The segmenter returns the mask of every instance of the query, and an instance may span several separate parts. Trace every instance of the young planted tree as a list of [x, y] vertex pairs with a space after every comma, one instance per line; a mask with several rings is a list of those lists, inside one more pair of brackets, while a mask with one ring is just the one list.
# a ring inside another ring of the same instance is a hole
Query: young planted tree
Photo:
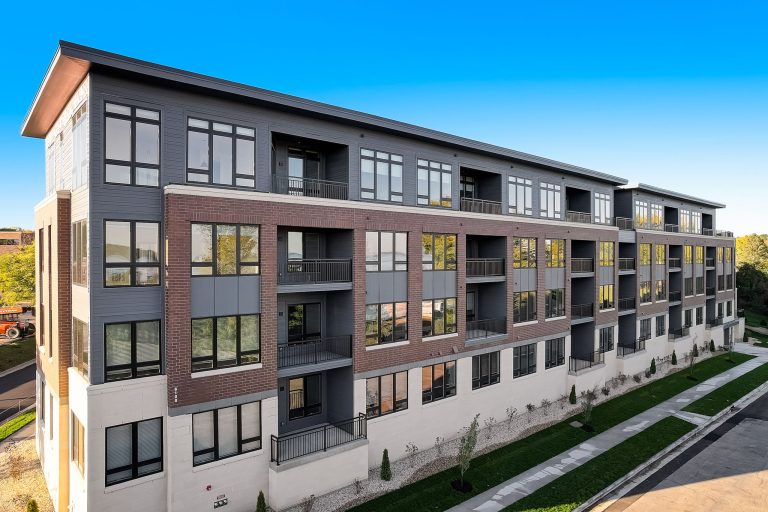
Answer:
[[26, 512], [39, 512], [39, 508], [36, 501], [34, 499], [30, 499], [27, 503], [26, 508]]
[[573, 384], [571, 389], [569, 397], [569, 403], [573, 404], [574, 405], [577, 403], [576, 396], [575, 384]]
[[672, 365], [675, 366], [677, 365], [677, 357], [675, 352], [673, 349], [673, 352], [671, 362]]
[[650, 371], [651, 374], [655, 374], [656, 373], [656, 369], [655, 358], [651, 360]]
[[382, 462], [380, 471], [380, 475], [381, 479], [387, 481], [391, 480], [392, 476], [389, 457], [388, 454], [388, 450], [385, 448], [383, 452]]
[[696, 349], [696, 345], [694, 345], [692, 350], [690, 354], [689, 361], [688, 360], [689, 368], [688, 366], [689, 373], [688, 378], [691, 380], [697, 380], [694, 376], [694, 365], [696, 357], [698, 357], [698, 352]]
[[591, 417], [594, 405], [594, 402], [597, 398], [597, 391], [596, 388], [582, 392], [581, 396], [583, 429], [590, 432], [594, 430], [591, 424]]
[[713, 352], [713, 354], [716, 350], [715, 343], [714, 345], [714, 340], [710, 340], [709, 348], [710, 352]]
[[260, 491], [257, 499], [257, 503], [256, 512], [267, 512], [266, 504], [263, 492], [261, 491]]
[[471, 484], [465, 481], [464, 477], [466, 472], [469, 468], [477, 442], [478, 430], [478, 422], [479, 414], [476, 414], [469, 426], [465, 430], [460, 440], [457, 460], [460, 473], [460, 479], [453, 482], [453, 487], [462, 492], [468, 492], [471, 488]]
[[694, 358], [699, 356], [699, 352], [698, 347], [694, 342], [692, 353], [692, 357]]

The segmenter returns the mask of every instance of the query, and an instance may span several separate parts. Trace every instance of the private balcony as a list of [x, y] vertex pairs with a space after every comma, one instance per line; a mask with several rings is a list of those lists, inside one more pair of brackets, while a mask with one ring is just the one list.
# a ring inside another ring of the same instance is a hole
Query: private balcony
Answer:
[[571, 270], [572, 274], [590, 274], [594, 272], [594, 258], [571, 258]]
[[348, 199], [348, 186], [346, 183], [327, 180], [297, 177], [272, 175], [272, 193], [297, 196], [344, 200]]
[[584, 304], [572, 305], [571, 310], [571, 320], [579, 320], [590, 319], [594, 317], [594, 303]]
[[468, 258], [466, 261], [466, 277], [469, 278], [496, 277], [501, 276], [505, 276], [505, 262], [504, 258]]
[[462, 197], [460, 200], [460, 210], [465, 212], [500, 215], [502, 213], [501, 206], [501, 202], [497, 201]]
[[507, 326], [506, 318], [491, 318], [493, 319], [488, 319], [469, 321], [466, 322], [466, 339], [482, 339], [506, 334]]
[[678, 233], [679, 231], [679, 226], [676, 224], [665, 224], [664, 227], [664, 231], [669, 232]]
[[577, 211], [566, 211], [566, 221], [570, 222], [579, 223], [592, 224], [592, 216], [590, 213]]
[[461, 166], [460, 171], [460, 210], [473, 213], [490, 214], [498, 215], [502, 214], [501, 194], [502, 186], [502, 175], [469, 168]]
[[668, 337], [669, 341], [673, 341], [690, 335], [690, 331], [689, 327], [684, 326], [677, 329], [670, 329], [668, 333]]
[[600, 365], [604, 363], [604, 352], [597, 351], [589, 354], [577, 356], [571, 356], [569, 359], [569, 373], [576, 374], [581, 371]]
[[619, 344], [617, 347], [617, 357], [622, 358], [627, 357], [645, 350], [645, 341], [641, 338], [631, 344]]
[[351, 282], [352, 278], [352, 259], [300, 259], [278, 264], [278, 285], [300, 285], [330, 283], [344, 283]]
[[669, 267], [670, 271], [679, 270], [681, 269], [681, 258], [669, 258], [668, 263], [669, 261]]
[[636, 300], [635, 296], [630, 298], [623, 298], [619, 299], [618, 304], [618, 308], [619, 312], [625, 312], [632, 311], [636, 309]]
[[615, 226], [619, 228], [619, 230], [633, 230], [634, 226], [633, 219], [624, 217], [615, 217], [614, 222]]
[[681, 301], [681, 291], [670, 291], [669, 293], [669, 297], [668, 299], [670, 303], [676, 303]]
[[630, 272], [635, 271], [636, 267], [635, 266], [635, 258], [619, 258], [619, 272]]
[[296, 432], [271, 437], [271, 461], [278, 465], [285, 462], [316, 453], [325, 452], [330, 449], [360, 440], [367, 439], [367, 420], [365, 415], [361, 413], [357, 417], [346, 420], [320, 425]]
[[352, 351], [352, 337], [348, 335], [287, 342], [278, 344], [278, 368], [281, 369], [318, 364], [348, 359], [351, 365]]

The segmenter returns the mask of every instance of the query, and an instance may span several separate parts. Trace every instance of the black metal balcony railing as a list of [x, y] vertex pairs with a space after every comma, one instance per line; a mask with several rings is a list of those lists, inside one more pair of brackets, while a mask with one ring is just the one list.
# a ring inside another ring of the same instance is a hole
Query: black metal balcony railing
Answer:
[[635, 258], [619, 258], [619, 271], [626, 271], [635, 270]]
[[272, 175], [273, 193], [307, 197], [315, 197], [331, 199], [340, 199], [344, 200], [348, 199], [348, 185], [345, 183], [326, 180]]
[[592, 215], [586, 212], [570, 211], [566, 211], [566, 221], [571, 222], [582, 223], [586, 223], [588, 224], [592, 223]]
[[621, 230], [634, 230], [634, 225], [632, 218], [619, 217], [614, 217], [615, 225]]
[[348, 358], [352, 358], [352, 340], [351, 336], [336, 336], [330, 337], [290, 342], [283, 344], [278, 344], [278, 368], [285, 368], [304, 365], [310, 365], [333, 360]]
[[722, 325], [723, 321], [723, 317], [722, 316], [718, 316], [711, 319], [707, 322], [706, 327], [706, 328], [710, 328]]
[[467, 277], [478, 277], [501, 276], [505, 275], [505, 262], [504, 258], [468, 258], [466, 261], [466, 273]]
[[597, 351], [586, 355], [576, 356], [571, 356], [569, 360], [569, 370], [572, 372], [576, 372], [604, 363], [604, 353], [600, 351]]
[[501, 208], [501, 202], [496, 201], [468, 198], [461, 198], [460, 203], [460, 210], [474, 213], [493, 214], [499, 215], [502, 213]]
[[714, 230], [710, 228], [702, 228], [702, 233], [700, 234], [707, 236], [714, 236]]
[[669, 293], [669, 302], [679, 302], [681, 299], [681, 292], [679, 291], [672, 291], [670, 292]]
[[676, 224], [664, 224], [664, 231], [669, 232], [679, 232], [679, 226]]
[[314, 453], [324, 452], [331, 448], [358, 440], [367, 438], [367, 420], [365, 415], [360, 414], [356, 417], [351, 419], [324, 425], [294, 433], [279, 436], [271, 435], [271, 461], [277, 464]]
[[689, 327], [683, 327], [676, 329], [670, 329], [668, 335], [670, 340], [678, 339], [689, 335], [690, 331]]
[[571, 258], [571, 269], [572, 273], [589, 273], [594, 271], [594, 260], [591, 258]]
[[310, 260], [289, 260], [288, 262], [280, 264], [278, 270], [278, 284], [305, 284], [347, 282], [351, 281], [352, 273], [352, 263], [350, 259], [314, 259]]
[[737, 309], [736, 314], [737, 312], [737, 318], [744, 318], [745, 316], [745, 310], [743, 309]]
[[681, 268], [681, 258], [669, 258], [669, 266], [672, 270], [672, 268], [678, 269]]
[[733, 238], [733, 232], [729, 231], [717, 230], [715, 232], [715, 236], [720, 237], [724, 237]]
[[587, 304], [572, 305], [571, 312], [571, 318], [575, 320], [576, 319], [590, 318], [594, 316], [594, 303]]
[[639, 339], [636, 342], [630, 345], [625, 344], [621, 344], [617, 345], [617, 356], [622, 357], [629, 355], [645, 350], [645, 340]]
[[706, 258], [705, 263], [707, 268], [708, 267], [714, 267], [715, 265], [715, 258]]
[[715, 287], [707, 287], [706, 286], [705, 291], [706, 296], [714, 296], [715, 294]]
[[623, 298], [619, 299], [618, 306], [619, 311], [631, 310], [636, 308], [636, 300], [635, 296], [630, 298]]
[[495, 318], [491, 319], [487, 319], [470, 321], [466, 321], [466, 339], [474, 339], [485, 338], [506, 333], [506, 318]]

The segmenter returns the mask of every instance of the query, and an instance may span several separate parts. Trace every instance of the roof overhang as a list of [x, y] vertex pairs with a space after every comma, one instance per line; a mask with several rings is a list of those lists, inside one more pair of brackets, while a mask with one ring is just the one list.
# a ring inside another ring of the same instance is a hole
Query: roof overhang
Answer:
[[624, 190], [636, 190], [683, 201], [711, 208], [726, 208], [725, 204], [720, 203], [696, 197], [662, 188], [642, 183], [638, 183], [636, 184], [631, 184], [618, 187]]
[[22, 126], [22, 135], [40, 138], [45, 137], [61, 111], [90, 70], [126, 76], [148, 82], [158, 82], [168, 85], [236, 99], [314, 117], [400, 135], [443, 145], [459, 150], [475, 152], [506, 159], [512, 162], [528, 164], [604, 182], [614, 185], [624, 185], [628, 183], [626, 179], [597, 171], [473, 140], [418, 126], [331, 105], [148, 62], [60, 40], [58, 49]]

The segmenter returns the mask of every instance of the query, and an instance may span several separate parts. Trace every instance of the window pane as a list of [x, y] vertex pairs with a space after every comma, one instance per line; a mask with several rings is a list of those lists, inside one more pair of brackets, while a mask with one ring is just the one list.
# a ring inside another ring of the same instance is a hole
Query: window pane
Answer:
[[135, 184], [145, 186], [159, 186], [159, 169], [144, 168], [138, 167], [136, 170]]
[[138, 322], [135, 324], [136, 334], [136, 354], [137, 362], [160, 361], [160, 321], [151, 321], [149, 322]]
[[141, 463], [162, 457], [162, 420], [158, 418], [150, 420], [142, 421], [138, 423], [138, 464], [139, 462], [138, 475], [140, 476], [153, 473], [159, 471], [162, 467], [161, 462], [141, 465]]
[[434, 235], [434, 270], [445, 270], [445, 235]]
[[236, 172], [240, 174], [249, 175], [254, 175], [255, 167], [255, 162], [254, 141], [249, 140], [237, 139], [236, 142]]
[[105, 108], [106, 112], [113, 113], [129, 116], [131, 113], [130, 107], [111, 103], [106, 103]]
[[[241, 405], [241, 440], [260, 438], [261, 434], [260, 401]], [[247, 451], [257, 449], [261, 446], [260, 440], [243, 444], [242, 451]]]
[[406, 270], [407, 254], [407, 233], [396, 233], [395, 236], [395, 270]]
[[240, 259], [241, 263], [258, 263], [259, 259], [259, 230], [258, 226], [244, 226], [240, 226]]
[[380, 310], [381, 316], [380, 337], [382, 342], [389, 342], [393, 341], [393, 319], [394, 313], [393, 308], [393, 304], [382, 304]]
[[159, 285], [159, 267], [140, 267], [136, 269], [135, 284], [139, 286]]
[[219, 458], [223, 458], [238, 453], [237, 420], [237, 407], [229, 407], [218, 410], [218, 436]]
[[217, 135], [213, 135], [213, 182], [216, 183], [230, 185], [232, 184], [232, 138]]
[[390, 232], [381, 232], [381, 245], [380, 249], [381, 259], [381, 271], [392, 271], [394, 268], [394, 264], [393, 260], [394, 256], [394, 234]]
[[136, 162], [150, 164], [159, 164], [159, 125], [153, 124], [148, 124], [136, 122]]
[[374, 163], [372, 160], [363, 159], [361, 162], [361, 187], [365, 189], [374, 189]]
[[105, 233], [105, 254], [107, 263], [130, 263], [130, 222], [107, 221]]
[[[113, 324], [105, 326], [106, 365], [109, 367], [119, 365], [127, 365], [131, 363], [131, 324]], [[107, 380], [114, 380], [131, 377], [131, 368], [120, 370], [111, 370], [107, 368]]]
[[225, 367], [237, 365], [236, 352], [237, 328], [237, 316], [231, 316], [229, 317], [221, 317], [216, 320], [217, 346], [217, 363], [218, 367]]
[[209, 139], [207, 134], [193, 131], [188, 131], [188, 167], [192, 169], [209, 170]]
[[191, 224], [191, 261], [194, 263], [212, 263], [212, 226], [209, 224]]
[[370, 231], [366, 233], [366, 271], [378, 271], [379, 269], [378, 263], [379, 247], [379, 233]]
[[205, 450], [210, 450], [207, 454], [194, 454], [194, 464], [200, 464], [214, 460], [215, 455], [213, 450], [214, 446], [214, 415], [213, 411], [203, 412], [204, 413], [193, 414], [193, 452], [199, 452]]
[[386, 414], [392, 412], [394, 409], [394, 381], [392, 373], [387, 375], [381, 376], [381, 414]]
[[135, 241], [136, 245], [135, 256], [135, 261], [141, 263], [155, 263], [159, 262], [159, 225], [156, 223], [145, 223], [137, 222], [135, 225]]
[[109, 287], [112, 286], [130, 286], [130, 268], [107, 268], [105, 275], [105, 286]]
[[[192, 319], [192, 358], [203, 357], [213, 357], [213, 318], [204, 318], [202, 319]], [[206, 361], [193, 362], [193, 370], [211, 369], [214, 366], [212, 360]]]
[[366, 409], [368, 417], [374, 417], [379, 415], [379, 380], [377, 377], [367, 379], [366, 386]]
[[432, 335], [432, 300], [422, 301], [422, 336], [426, 337]]
[[395, 384], [396, 394], [395, 399], [396, 403], [395, 407], [397, 411], [398, 410], [406, 409], [408, 404], [407, 405], [408, 395], [407, 372], [403, 371], [396, 374], [395, 377]]
[[[240, 331], [241, 352], [256, 351], [260, 350], [259, 327], [259, 323], [260, 319], [258, 315], [244, 315], [240, 317]], [[243, 363], [254, 363], [259, 362], [260, 358], [258, 354], [240, 356]]]
[[[132, 425], [129, 424], [106, 428], [106, 467], [107, 471], [127, 466], [131, 466], [132, 462]], [[112, 474], [107, 474], [107, 483], [113, 483], [132, 478], [132, 473], [130, 467], [127, 470]]]
[[366, 340], [366, 345], [374, 345], [379, 343], [379, 331], [378, 327], [379, 315], [379, 305], [366, 305], [366, 328], [365, 332]]
[[391, 189], [393, 193], [401, 194], [403, 190], [402, 189], [402, 165], [396, 164], [391, 164]]
[[129, 166], [116, 165], [112, 164], [106, 164], [106, 171], [105, 180], [110, 183], [125, 184], [131, 184], [131, 172]]
[[220, 275], [230, 275], [236, 273], [236, 227], [228, 225], [217, 225], [217, 273]]
[[433, 301], [433, 335], [439, 335], [444, 334], [445, 330], [444, 326], [445, 306], [443, 299], [437, 299]]
[[383, 200], [389, 200], [389, 163], [378, 161], [376, 163], [376, 199]]
[[106, 159], [112, 160], [131, 161], [131, 124], [128, 120], [106, 117]]

